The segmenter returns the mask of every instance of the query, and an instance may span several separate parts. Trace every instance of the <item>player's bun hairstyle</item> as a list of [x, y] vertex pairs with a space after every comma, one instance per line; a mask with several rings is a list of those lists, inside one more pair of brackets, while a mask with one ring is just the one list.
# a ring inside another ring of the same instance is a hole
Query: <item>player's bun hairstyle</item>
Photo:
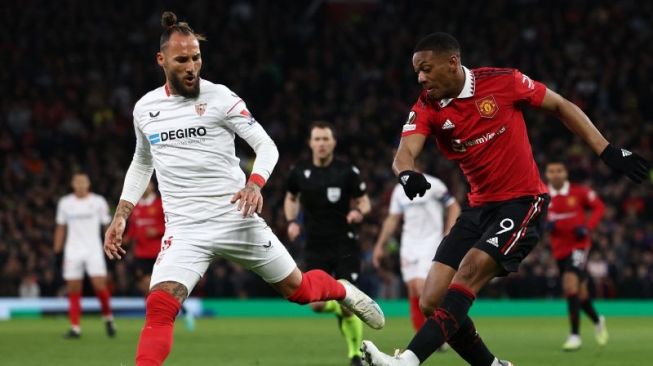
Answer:
[[437, 32], [428, 35], [421, 39], [417, 44], [414, 49], [414, 53], [422, 51], [432, 51], [435, 53], [441, 53], [445, 52], [452, 53], [457, 53], [459, 54], [461, 50], [459, 42], [451, 35], [447, 33], [441, 32]]
[[161, 23], [163, 30], [160, 39], [160, 49], [163, 49], [167, 43], [170, 37], [174, 33], [180, 33], [184, 35], [192, 35], [196, 37], [199, 41], [204, 41], [207, 39], [203, 35], [195, 33], [188, 23], [184, 22], [178, 22], [177, 16], [172, 12], [166, 11], [162, 14]]

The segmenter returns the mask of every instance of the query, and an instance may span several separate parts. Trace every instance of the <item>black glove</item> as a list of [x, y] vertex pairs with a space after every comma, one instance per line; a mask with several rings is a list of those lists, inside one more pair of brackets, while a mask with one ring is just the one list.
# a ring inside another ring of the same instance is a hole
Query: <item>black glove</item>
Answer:
[[604, 162], [607, 165], [614, 170], [627, 175], [632, 180], [637, 183], [640, 183], [648, 178], [650, 163], [637, 154], [624, 149], [617, 148], [609, 144], [600, 155], [600, 157]]
[[411, 170], [407, 170], [400, 173], [398, 178], [399, 182], [402, 186], [407, 197], [412, 200], [418, 195], [423, 197], [427, 189], [431, 189], [431, 184], [427, 182], [427, 181], [423, 174]]
[[546, 231], [551, 233], [551, 232], [555, 231], [556, 221], [547, 221], [546, 224]]
[[587, 227], [584, 225], [580, 225], [576, 227], [574, 231], [576, 237], [579, 241], [584, 239], [588, 236], [589, 232]]

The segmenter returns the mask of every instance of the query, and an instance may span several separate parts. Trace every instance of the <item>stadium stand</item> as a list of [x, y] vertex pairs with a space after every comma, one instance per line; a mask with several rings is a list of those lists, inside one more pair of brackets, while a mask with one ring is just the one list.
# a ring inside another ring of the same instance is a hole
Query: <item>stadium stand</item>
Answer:
[[[459, 1], [427, 11], [411, 2], [377, 1], [348, 2], [334, 1], [301, 3], [289, 1], [167, 1], [168, 7], [209, 38], [202, 47], [205, 58], [202, 77], [227, 85], [241, 96], [279, 146], [282, 158], [265, 190], [264, 217], [283, 240], [286, 225], [283, 217], [284, 173], [297, 155], [306, 153], [307, 124], [316, 119], [330, 120], [339, 128], [338, 152], [358, 165], [367, 183], [374, 208], [360, 229], [365, 257], [362, 288], [383, 297], [401, 297], [396, 258], [388, 257], [387, 269], [378, 274], [371, 266], [371, 251], [395, 180], [389, 167], [402, 125], [419, 90], [410, 62], [413, 44], [422, 35], [441, 29], [456, 35], [463, 45], [465, 66], [514, 66], [579, 104], [616, 145], [628, 146], [653, 160], [653, 58], [648, 50], [653, 39], [653, 2], [578, 0], [559, 8], [559, 2], [524, 0], [471, 2]], [[95, 190], [116, 205], [134, 146], [131, 112], [134, 102], [147, 91], [160, 85], [163, 79], [153, 58], [158, 44], [160, 9], [145, 1], [116, 2], [31, 0], [5, 3], [0, 18], [5, 31], [0, 33], [0, 83], [5, 90], [0, 107], [0, 296], [57, 296], [63, 287], [52, 250], [55, 202], [67, 191], [72, 170], [82, 169], [89, 173]], [[572, 179], [590, 184], [609, 206], [604, 220], [593, 235], [594, 247], [588, 264], [596, 297], [653, 297], [653, 193], [650, 184], [638, 186], [616, 177], [556, 120], [529, 113], [528, 124], [536, 158], [541, 165], [551, 156], [566, 156]], [[518, 274], [492, 284], [483, 295], [491, 297], [555, 297], [560, 293], [555, 264], [546, 245], [541, 244], [529, 257]], [[215, 262], [194, 294], [198, 296], [241, 297], [267, 296], [270, 291], [251, 274], [223, 261]], [[467, 187], [457, 170], [432, 150], [429, 171], [441, 177], [462, 201]], [[111, 263], [112, 292], [117, 296], [138, 294], [131, 276], [132, 264], [130, 255], [126, 261]], [[241, 144], [243, 168], [252, 164], [251, 152]], [[483, 34], [473, 33], [469, 24], [488, 24]], [[292, 253], [301, 253], [301, 242], [290, 245]]]

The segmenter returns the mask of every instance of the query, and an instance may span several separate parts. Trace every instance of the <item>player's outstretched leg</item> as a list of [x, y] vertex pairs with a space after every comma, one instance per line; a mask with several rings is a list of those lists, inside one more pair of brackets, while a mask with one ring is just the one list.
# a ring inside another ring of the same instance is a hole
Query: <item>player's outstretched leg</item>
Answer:
[[284, 280], [273, 285], [280, 293], [290, 301], [300, 304], [307, 304], [319, 301], [337, 300], [346, 308], [356, 315], [364, 322], [374, 329], [381, 329], [385, 323], [385, 319], [382, 311], [376, 302], [357, 288], [347, 281], [343, 280], [336, 281], [335, 279], [322, 270], [312, 270], [302, 274], [297, 267]]
[[185, 300], [188, 294], [188, 290], [183, 284], [171, 281], [168, 281], [159, 283], [152, 287], [146, 301], [146, 317], [145, 324], [142, 330], [137, 348], [136, 361], [136, 366], [158, 366], [162, 364], [170, 352], [173, 341], [173, 328], [175, 319], [181, 307], [182, 302]]
[[[414, 337], [404, 352], [393, 358], [388, 355], [383, 356], [370, 342], [365, 343], [364, 352], [365, 357], [371, 365], [395, 365], [416, 366], [423, 362], [445, 342], [450, 339], [457, 333], [467, 317], [468, 312], [475, 298], [475, 292], [479, 290], [491, 279], [501, 272], [501, 268], [491, 256], [482, 250], [472, 248], [464, 257], [450, 287], [441, 304]], [[392, 359], [394, 363], [384, 363], [388, 362]]]
[[[392, 356], [381, 352], [371, 341], [365, 340], [361, 348], [363, 352], [365, 361], [370, 366], [415, 366], [420, 364], [420, 361], [413, 352], [404, 352], [402, 353], [397, 349]], [[469, 363], [473, 366], [514, 366], [512, 363], [506, 360], [501, 360], [494, 358], [487, 363]], [[467, 363], [472, 361], [466, 359]]]
[[512, 365], [507, 361], [497, 359], [489, 350], [478, 333], [471, 318], [467, 316], [460, 326], [458, 332], [448, 339], [449, 345], [468, 363], [473, 366], [485, 366]]

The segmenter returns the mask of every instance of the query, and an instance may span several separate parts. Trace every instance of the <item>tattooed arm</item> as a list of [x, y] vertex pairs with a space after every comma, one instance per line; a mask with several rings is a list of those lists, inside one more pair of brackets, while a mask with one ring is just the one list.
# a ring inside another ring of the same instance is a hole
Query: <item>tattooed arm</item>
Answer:
[[126, 252], [122, 247], [122, 240], [127, 220], [135, 206], [133, 204], [125, 200], [120, 200], [113, 219], [105, 234], [104, 246], [104, 250], [107, 256], [111, 259], [118, 258], [116, 259], [121, 259]]

